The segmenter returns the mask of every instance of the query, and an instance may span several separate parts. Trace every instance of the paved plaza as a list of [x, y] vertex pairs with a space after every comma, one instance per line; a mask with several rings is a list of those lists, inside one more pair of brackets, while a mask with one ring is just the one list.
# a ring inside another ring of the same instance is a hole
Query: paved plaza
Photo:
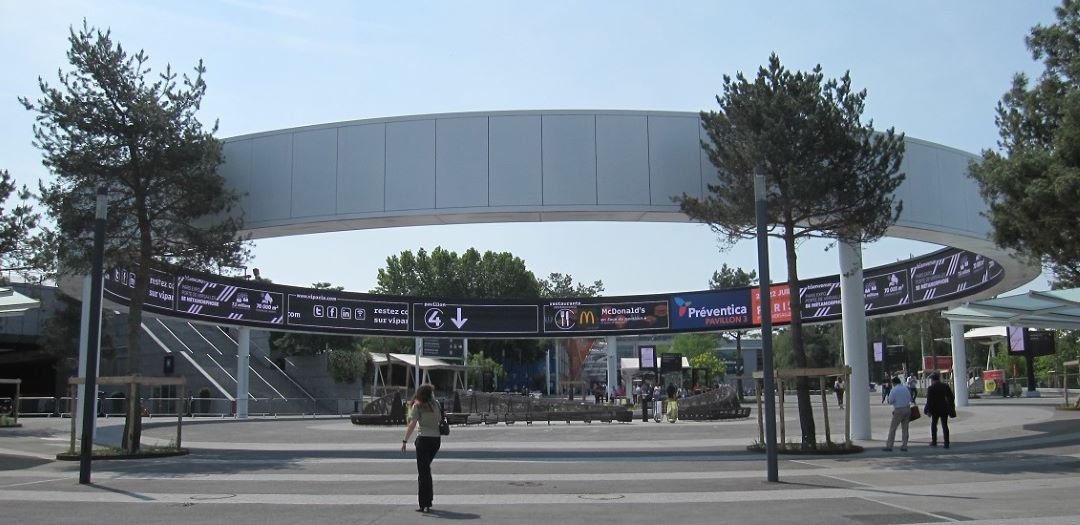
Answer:
[[[764, 456], [744, 449], [758, 438], [756, 416], [739, 421], [656, 423], [572, 423], [495, 425], [452, 428], [434, 464], [436, 498], [432, 514], [416, 513], [416, 472], [412, 452], [403, 457], [398, 450], [404, 427], [357, 427], [345, 419], [185, 419], [182, 442], [192, 453], [176, 458], [98, 461], [93, 464], [93, 486], [78, 485], [78, 463], [53, 461], [55, 454], [67, 449], [70, 419], [24, 419], [22, 429], [0, 429], [0, 506], [5, 523], [226, 523], [230, 524], [313, 523], [401, 524], [461, 520], [471, 523], [600, 524], [608, 523], [857, 524], [865, 525], [959, 522], [975, 524], [1080, 524], [1080, 412], [1055, 410], [1062, 398], [1020, 399], [974, 399], [952, 424], [953, 449], [929, 448], [929, 418], [914, 421], [909, 453], [882, 451], [890, 408], [871, 400], [873, 440], [856, 442], [867, 451], [847, 456], [780, 456], [780, 483], [767, 483]], [[166, 444], [175, 433], [175, 420], [147, 419], [143, 443]], [[99, 442], [116, 443], [119, 420], [101, 420]], [[788, 441], [796, 439], [797, 423], [788, 409]], [[834, 433], [844, 428], [839, 417], [832, 419]]]

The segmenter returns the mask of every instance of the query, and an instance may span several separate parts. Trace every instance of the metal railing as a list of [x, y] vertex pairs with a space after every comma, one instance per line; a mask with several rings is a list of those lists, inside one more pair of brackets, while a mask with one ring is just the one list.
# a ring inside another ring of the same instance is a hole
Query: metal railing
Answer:
[[[368, 401], [362, 399], [320, 398], [250, 398], [247, 412], [251, 416], [338, 416], [345, 417], [352, 413], [361, 411]], [[148, 417], [173, 416], [177, 413], [178, 402], [182, 404], [184, 415], [191, 417], [231, 417], [236, 415], [236, 402], [225, 398], [206, 398], [194, 397], [182, 399], [171, 397], [150, 397], [141, 399], [143, 415]], [[20, 417], [70, 417], [74, 405], [72, 397], [20, 397], [18, 410]], [[124, 417], [126, 399], [114, 397], [99, 397], [98, 417]]]

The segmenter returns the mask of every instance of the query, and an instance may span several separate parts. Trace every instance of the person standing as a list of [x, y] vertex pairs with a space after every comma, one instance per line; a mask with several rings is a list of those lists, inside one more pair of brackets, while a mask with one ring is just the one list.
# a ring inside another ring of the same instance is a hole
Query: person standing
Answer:
[[885, 404], [887, 401], [887, 397], [891, 389], [891, 383], [888, 377], [885, 377], [881, 384], [881, 404]]
[[944, 448], [950, 448], [950, 441], [948, 419], [955, 416], [955, 403], [953, 391], [948, 384], [941, 382], [940, 374], [936, 372], [930, 376], [931, 383], [926, 392], [926, 403], [923, 412], [931, 418], [931, 441], [930, 446], [937, 447], [937, 426], [940, 419]]
[[838, 407], [843, 408], [844, 388], [844, 383], [842, 377], [838, 376], [835, 381], [833, 386], [837, 401]]
[[902, 429], [902, 442], [900, 450], [906, 452], [909, 436], [909, 426], [911, 411], [912, 398], [909, 389], [903, 387], [899, 377], [893, 377], [892, 382], [893, 386], [890, 391], [887, 400], [893, 408], [892, 413], [892, 417], [886, 445], [883, 451], [892, 452], [896, 431], [899, 425]]
[[430, 512], [433, 502], [433, 483], [431, 471], [431, 465], [441, 445], [439, 426], [443, 416], [442, 408], [434, 398], [433, 385], [425, 384], [419, 387], [409, 404], [408, 423], [401, 447], [401, 453], [405, 453], [410, 435], [417, 429], [417, 437], [414, 443], [416, 450], [416, 458], [418, 474], [418, 499], [419, 505], [418, 512]]
[[911, 400], [913, 403], [917, 396], [918, 380], [914, 374], [910, 374], [907, 378], [906, 385], [910, 393]]

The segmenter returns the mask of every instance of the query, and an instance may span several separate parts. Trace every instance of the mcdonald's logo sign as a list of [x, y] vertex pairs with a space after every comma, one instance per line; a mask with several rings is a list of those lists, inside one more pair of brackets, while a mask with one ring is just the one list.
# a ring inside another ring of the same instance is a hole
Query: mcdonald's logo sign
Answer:
[[598, 326], [597, 317], [595, 311], [591, 310], [586, 310], [582, 309], [584, 310], [579, 310], [578, 317], [578, 324], [583, 327], [594, 327]]

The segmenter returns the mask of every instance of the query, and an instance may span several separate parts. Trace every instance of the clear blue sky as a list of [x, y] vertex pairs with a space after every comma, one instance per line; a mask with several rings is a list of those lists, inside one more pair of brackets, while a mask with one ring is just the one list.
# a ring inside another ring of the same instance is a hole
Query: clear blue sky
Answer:
[[[855, 86], [869, 92], [864, 118], [919, 138], [973, 152], [995, 147], [994, 107], [1017, 71], [1040, 72], [1022, 41], [1034, 24], [1053, 22], [1053, 0], [995, 0], [875, 2], [856, 0], [822, 2], [622, 1], [262, 2], [247, 0], [193, 2], [0, 0], [0, 54], [4, 59], [0, 96], [0, 166], [28, 185], [49, 176], [31, 142], [33, 115], [22, 108], [15, 97], [39, 98], [38, 75], [55, 85], [57, 68], [66, 68], [67, 28], [83, 21], [108, 29], [128, 50], [146, 49], [154, 69], [189, 70], [201, 57], [205, 62], [209, 88], [200, 117], [204, 123], [220, 122], [219, 137], [314, 124], [387, 116], [485, 110], [538, 109], [634, 109], [692, 111], [712, 109], [724, 75], [743, 71], [750, 75], [775, 51], [789, 68], [807, 70], [820, 62], [829, 78], [850, 70]], [[686, 224], [604, 223], [530, 223], [371, 230], [257, 241], [253, 264], [275, 282], [302, 285], [324, 280], [357, 291], [368, 291], [387, 256], [419, 247], [508, 251], [522, 258], [538, 278], [553, 272], [571, 273], [578, 281], [604, 280], [608, 295], [703, 289], [721, 263], [756, 270], [756, 255], [751, 241], [722, 254], [707, 226]], [[886, 239], [865, 249], [864, 262], [870, 267], [932, 250], [933, 245]], [[836, 253], [810, 242], [800, 249], [799, 275], [807, 277], [836, 273]], [[785, 270], [779, 244], [773, 243], [772, 278], [782, 281]], [[1042, 277], [1030, 286], [1046, 289]]]

